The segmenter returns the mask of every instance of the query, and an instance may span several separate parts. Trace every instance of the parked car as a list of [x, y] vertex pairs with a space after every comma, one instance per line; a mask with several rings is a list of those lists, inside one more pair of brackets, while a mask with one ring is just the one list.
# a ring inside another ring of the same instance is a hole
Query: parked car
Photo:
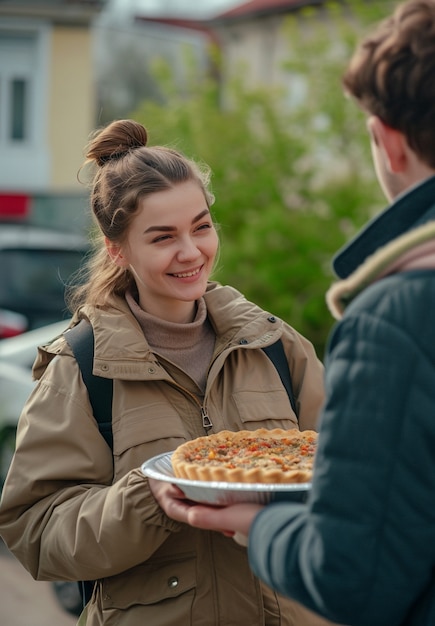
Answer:
[[[0, 341], [0, 492], [3, 485], [15, 448], [16, 429], [18, 420], [23, 407], [35, 384], [32, 379], [31, 369], [37, 354], [37, 347], [46, 343], [60, 334], [67, 328], [70, 320], [66, 319]], [[53, 591], [58, 601], [64, 610], [76, 616], [80, 614], [82, 607], [82, 602], [77, 582], [53, 582]]]
[[33, 389], [34, 383], [32, 379], [31, 369], [37, 354], [37, 347], [48, 342], [62, 332], [68, 325], [70, 319], [67, 319], [5, 339], [0, 342], [0, 489], [3, 484], [15, 447], [15, 437], [17, 422], [24, 404]]
[[16, 424], [26, 398], [30, 395], [33, 385], [31, 378], [30, 370], [21, 366], [5, 361], [0, 361], [0, 490], [4, 482], [15, 447]]
[[15, 312], [4, 309], [0, 309], [0, 338], [11, 337], [20, 334], [26, 330], [28, 326], [28, 322], [25, 316]]
[[70, 317], [68, 317], [38, 328], [24, 332], [19, 335], [5, 339], [0, 342], [0, 363], [5, 363], [23, 367], [28, 371], [28, 376], [31, 377], [31, 369], [37, 354], [37, 350], [38, 346], [48, 343], [54, 338], [60, 335], [68, 326], [70, 322]]
[[[65, 304], [65, 289], [72, 276], [80, 267], [89, 247], [87, 238], [77, 233], [71, 233], [43, 228], [26, 223], [0, 223], [0, 264], [2, 275], [0, 283], [0, 309], [8, 312], [11, 321], [11, 313], [21, 316], [21, 324], [25, 323], [25, 330], [31, 330], [54, 322], [68, 316]], [[0, 339], [11, 334], [10, 322], [2, 333], [1, 319], [0, 315]], [[19, 331], [19, 319], [15, 319], [12, 328], [12, 335]]]

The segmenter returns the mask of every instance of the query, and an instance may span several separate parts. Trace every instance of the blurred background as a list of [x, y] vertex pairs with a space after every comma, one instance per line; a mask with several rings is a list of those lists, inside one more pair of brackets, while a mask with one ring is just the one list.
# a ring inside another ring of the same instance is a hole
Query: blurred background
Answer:
[[[336, 250], [385, 204], [374, 175], [363, 113], [342, 94], [341, 75], [357, 41], [371, 24], [385, 16], [397, 2], [386, 0], [107, 0], [0, 0], [0, 488], [13, 452], [16, 423], [22, 406], [32, 388], [31, 369], [37, 346], [61, 332], [69, 318], [63, 292], [88, 251], [92, 233], [87, 188], [78, 178], [90, 132], [114, 119], [131, 117], [146, 125], [150, 143], [176, 147], [194, 159], [208, 163], [213, 172], [214, 218], [220, 226], [221, 256], [214, 278], [237, 287], [246, 297], [287, 321], [312, 341], [321, 359], [333, 321], [325, 303], [325, 293], [334, 279], [330, 262]], [[23, 602], [17, 583], [4, 595], [4, 580], [0, 587], [0, 623], [10, 626], [30, 623], [12, 609], [6, 614], [7, 602]], [[76, 594], [66, 586], [52, 589], [59, 604], [75, 614]], [[42, 620], [50, 624], [53, 618], [42, 613]], [[7, 551], [0, 552], [0, 559], [8, 557]]]
[[333, 278], [330, 267], [332, 253], [372, 214], [385, 204], [373, 175], [363, 116], [342, 94], [340, 76], [355, 42], [370, 23], [388, 13], [393, 3], [388, 0], [202, 0], [0, 0], [0, 229], [7, 220], [87, 235], [89, 226], [87, 188], [76, 179], [90, 131], [116, 118], [134, 117], [148, 128], [151, 142], [173, 145], [213, 167], [214, 215], [221, 227], [222, 255], [216, 278], [239, 288], [248, 297], [289, 322], [313, 341], [321, 358], [332, 321], [323, 297]]

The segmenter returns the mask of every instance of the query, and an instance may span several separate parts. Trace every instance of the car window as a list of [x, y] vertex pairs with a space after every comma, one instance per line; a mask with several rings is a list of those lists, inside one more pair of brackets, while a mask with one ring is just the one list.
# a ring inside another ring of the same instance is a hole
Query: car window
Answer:
[[65, 302], [65, 288], [73, 279], [73, 275], [81, 265], [85, 252], [84, 250], [52, 250], [7, 248], [0, 251], [0, 266], [2, 270], [2, 281], [0, 281], [0, 309], [5, 309], [23, 314], [28, 321], [28, 329], [35, 328], [61, 319], [67, 315]]
[[2, 250], [0, 254], [0, 261], [3, 276], [0, 285], [0, 299], [5, 309], [8, 303], [20, 300], [28, 301], [36, 297], [49, 297], [63, 300], [65, 285], [73, 272], [79, 267], [83, 253], [74, 251], [14, 250]]

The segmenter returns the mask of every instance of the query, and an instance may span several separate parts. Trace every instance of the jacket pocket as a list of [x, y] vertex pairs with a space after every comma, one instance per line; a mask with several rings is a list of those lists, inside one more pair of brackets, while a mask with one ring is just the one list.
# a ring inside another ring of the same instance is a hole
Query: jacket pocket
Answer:
[[[190, 626], [192, 622], [192, 610], [196, 586], [196, 561], [195, 556], [167, 561], [157, 561], [136, 567], [128, 572], [102, 581], [102, 589], [101, 599], [103, 611], [113, 616], [119, 611], [128, 613], [127, 623], [146, 624], [157, 626], [161, 624]], [[124, 618], [119, 615], [119, 623], [124, 623]]]
[[[113, 447], [114, 455], [120, 455], [127, 450], [135, 446], [150, 444], [155, 446], [157, 442], [165, 441], [162, 451], [174, 449], [188, 438], [180, 416], [168, 403], [154, 402], [134, 408], [126, 413], [114, 423], [113, 429], [114, 441]], [[153, 455], [159, 452], [153, 446]]]
[[268, 428], [266, 429], [277, 428], [290, 429], [298, 426], [297, 418], [292, 409], [286, 392], [281, 388], [268, 391], [240, 391], [232, 393], [232, 398], [242, 423], [247, 429]]
[[114, 480], [118, 480], [133, 468], [141, 466], [143, 462], [159, 454], [173, 451], [188, 438], [179, 415], [170, 405], [159, 403], [151, 403], [136, 408], [127, 412], [119, 419], [114, 427], [113, 432]]

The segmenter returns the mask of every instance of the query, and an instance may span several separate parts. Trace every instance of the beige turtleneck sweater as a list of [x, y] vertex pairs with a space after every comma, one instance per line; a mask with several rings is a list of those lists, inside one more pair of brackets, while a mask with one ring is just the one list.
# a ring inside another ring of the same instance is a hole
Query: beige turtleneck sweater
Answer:
[[162, 356], [169, 361], [178, 366], [189, 375], [203, 392], [206, 384], [207, 372], [212, 356], [215, 343], [215, 334], [207, 315], [206, 305], [203, 297], [197, 301], [197, 310], [195, 318], [192, 323], [182, 324], [169, 322], [149, 314], [141, 308], [131, 293], [126, 293], [126, 300], [133, 314], [138, 321], [151, 348], [156, 354]]

